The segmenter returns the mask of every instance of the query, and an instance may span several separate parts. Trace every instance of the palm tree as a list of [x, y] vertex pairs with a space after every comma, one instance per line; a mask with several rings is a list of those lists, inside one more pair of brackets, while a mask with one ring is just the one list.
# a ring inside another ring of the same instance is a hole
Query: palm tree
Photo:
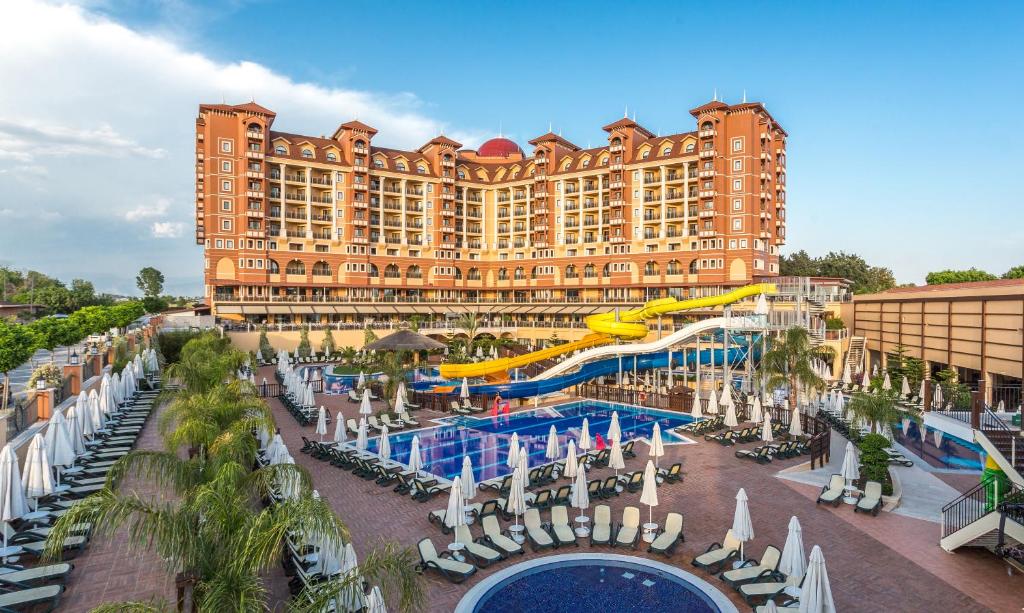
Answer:
[[238, 461], [252, 465], [256, 454], [255, 439], [242, 435], [254, 431], [274, 432], [275, 426], [269, 408], [256, 394], [250, 382], [236, 380], [229, 384], [200, 393], [176, 395], [160, 416], [158, 424], [160, 433], [164, 436], [168, 450], [173, 451], [185, 446], [191, 455], [204, 454], [213, 446], [217, 446], [223, 451], [231, 450], [231, 455]]
[[474, 341], [477, 336], [481, 321], [479, 312], [468, 312], [459, 317], [456, 323], [456, 327], [463, 329], [467, 336], [467, 354], [471, 353]]
[[816, 347], [811, 344], [810, 337], [806, 329], [797, 325], [786, 330], [782, 335], [770, 338], [768, 342], [768, 349], [761, 358], [759, 377], [771, 388], [787, 385], [789, 392], [789, 408], [794, 408], [797, 402], [798, 384], [802, 384], [813, 389], [821, 389], [825, 383], [818, 377], [811, 362], [816, 359], [830, 360], [834, 355], [831, 349], [823, 346]]
[[856, 418], [866, 420], [870, 425], [870, 432], [880, 434], [883, 424], [891, 424], [905, 417], [909, 417], [915, 421], [920, 421], [920, 413], [918, 409], [909, 407], [903, 408], [897, 404], [898, 393], [893, 390], [881, 390], [874, 393], [857, 392], [853, 396], [848, 406], [848, 410], [852, 412]]

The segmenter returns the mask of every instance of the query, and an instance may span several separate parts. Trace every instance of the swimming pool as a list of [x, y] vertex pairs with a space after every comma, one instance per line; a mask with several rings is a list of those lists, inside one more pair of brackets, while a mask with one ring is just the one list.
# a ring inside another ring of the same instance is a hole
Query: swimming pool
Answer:
[[696, 576], [666, 564], [630, 556], [611, 554], [576, 554], [551, 556], [518, 564], [492, 575], [470, 590], [455, 609], [456, 613], [543, 611], [547, 613], [577, 613], [581, 611], [601, 610], [652, 613], [685, 611], [689, 613], [733, 613], [738, 610], [720, 591]]
[[[549, 430], [552, 425], [557, 429], [562, 458], [570, 439], [578, 439], [584, 418], [587, 418], [592, 439], [598, 434], [605, 438], [613, 410], [618, 412], [623, 442], [638, 438], [650, 438], [655, 423], [659, 423], [666, 443], [678, 441], [668, 430], [693, 421], [690, 415], [620, 404], [586, 400], [518, 412], [510, 415], [448, 418], [445, 424], [390, 435], [391, 459], [407, 464], [412, 436], [419, 435], [424, 471], [450, 480], [460, 474], [464, 455], [471, 457], [474, 468], [474, 477], [479, 482], [512, 473], [506, 463], [509, 441], [513, 433], [518, 434], [520, 447], [527, 450], [530, 466], [546, 463], [545, 454]], [[368, 449], [375, 454], [379, 437], [370, 438]]]
[[926, 462], [930, 467], [946, 470], [981, 471], [984, 467], [985, 453], [980, 445], [927, 426], [910, 421], [907, 433], [903, 432], [902, 422], [893, 427], [894, 439]]

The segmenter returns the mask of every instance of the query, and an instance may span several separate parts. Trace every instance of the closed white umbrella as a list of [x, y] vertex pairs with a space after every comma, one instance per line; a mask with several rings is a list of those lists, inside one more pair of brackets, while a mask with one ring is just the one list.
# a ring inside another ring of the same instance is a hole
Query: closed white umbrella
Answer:
[[471, 457], [468, 455], [464, 455], [463, 460], [461, 475], [463, 495], [467, 503], [474, 498], [477, 490]]
[[847, 490], [847, 495], [844, 501], [852, 505], [856, 501], [852, 496], [852, 491], [854, 488], [853, 482], [859, 479], [859, 464], [856, 449], [852, 442], [848, 441], [846, 447], [840, 473], [846, 481], [845, 490]]
[[274, 434], [266, 448], [265, 452], [268, 462], [272, 464], [277, 463], [276, 460], [280, 450], [284, 448], [284, 444], [280, 434]]
[[518, 530], [519, 526], [518, 517], [526, 512], [525, 490], [526, 472], [522, 467], [516, 467], [514, 471], [507, 504], [508, 506], [507, 510], [513, 513], [515, 518], [514, 525], [517, 529], [512, 532], [517, 541], [521, 543], [522, 539]]
[[365, 387], [366, 383], [366, 379], [364, 374], [361, 370], [360, 372], [357, 381], [356, 385], [357, 389]]
[[370, 393], [368, 389], [364, 389], [360, 404], [359, 413], [361, 415], [370, 415], [373, 413], [370, 396]]
[[[19, 518], [29, 512], [25, 497], [17, 456], [11, 445], [7, 444], [0, 453], [0, 520], [7, 523]], [[7, 529], [3, 529], [3, 543], [5, 550], [8, 542]]]
[[453, 543], [459, 545], [457, 528], [466, 524], [466, 517], [465, 502], [462, 491], [462, 486], [461, 477], [456, 476], [449, 492], [449, 499], [444, 520], [444, 524], [452, 529], [454, 537]]
[[741, 487], [736, 496], [736, 508], [734, 514], [732, 529], [734, 538], [740, 542], [740, 560], [745, 559], [743, 552], [744, 543], [755, 538], [748, 506], [748, 498], [744, 489]]
[[932, 431], [933, 435], [933, 440], [937, 448], [941, 447], [943, 439], [943, 431], [936, 429]]
[[545, 455], [546, 459], [554, 461], [561, 457], [558, 441], [557, 431], [554, 425], [552, 425], [549, 430]]
[[385, 425], [381, 427], [381, 431], [378, 443], [378, 456], [385, 461], [390, 460], [391, 450], [388, 427]]
[[842, 381], [845, 386], [849, 386], [852, 385], [852, 377], [849, 364], [847, 364], [844, 368], [842, 377]]
[[419, 439], [418, 435], [415, 434], [411, 442], [409, 458], [408, 464], [409, 470], [414, 472], [417, 476], [422, 468], [423, 461], [420, 449]]
[[119, 374], [115, 372], [111, 375], [110, 386], [114, 397], [115, 405], [118, 406], [126, 401], [123, 394], [123, 385]]
[[482, 359], [484, 356], [483, 347], [479, 345], [478, 345], [476, 349], [476, 357]]
[[717, 396], [713, 389], [710, 395], [707, 409], [707, 413], [711, 415], [718, 415], [719, 411], [718, 401]]
[[339, 603], [344, 611], [357, 611], [363, 607], [364, 603], [363, 589], [361, 585], [361, 581], [358, 577], [359, 573], [357, 556], [351, 541], [345, 545], [344, 555], [341, 561], [341, 576], [343, 580], [349, 579], [347, 586], [340, 598], [341, 602]]
[[65, 417], [67, 429], [75, 456], [85, 453], [86, 449], [84, 436], [82, 431], [83, 417], [85, 409], [81, 402], [77, 402], [73, 405], [69, 406], [65, 413]]
[[721, 396], [720, 406], [727, 407], [734, 404], [731, 393], [731, 385], [724, 385]]
[[762, 405], [759, 396], [755, 396], [753, 402], [750, 421], [756, 424], [762, 421]]
[[45, 441], [42, 435], [38, 433], [32, 438], [26, 454], [24, 471], [21, 476], [26, 497], [34, 500], [37, 506], [38, 498], [53, 493], [54, 487], [51, 470], [48, 460]]
[[518, 467], [523, 469], [523, 473], [525, 485], [529, 485], [528, 481], [529, 479], [529, 458], [526, 447], [524, 444], [519, 450], [519, 456], [517, 466]]
[[788, 533], [778, 566], [778, 570], [787, 576], [790, 582], [799, 583], [805, 571], [805, 559], [804, 546], [802, 538], [802, 529], [796, 516], [792, 516], [788, 526]]
[[920, 385], [919, 390], [919, 394], [918, 394], [921, 401], [922, 402], [923, 402], [925, 394], [926, 386], [926, 380], [922, 379]]
[[943, 394], [941, 385], [936, 384], [934, 387], [933, 406], [941, 407], [943, 403]]
[[812, 549], [801, 591], [799, 607], [799, 613], [835, 613], [836, 610], [822, 552], [819, 546], [815, 545]]
[[643, 487], [640, 499], [640, 502], [649, 506], [649, 523], [653, 523], [652, 519], [653, 515], [653, 506], [659, 505], [657, 493], [656, 470], [654, 463], [649, 460], [645, 468]]
[[765, 443], [769, 443], [773, 441], [773, 437], [771, 419], [771, 414], [766, 412], [764, 416], [761, 435], [761, 440], [765, 442]]
[[117, 405], [114, 399], [110, 376], [105, 373], [100, 385], [99, 402], [99, 407], [105, 419], [113, 414], [117, 409]]
[[399, 381], [396, 391], [396, 408], [397, 406], [397, 399], [400, 398], [403, 403], [403, 406], [408, 402], [406, 386], [404, 380]]
[[257, 364], [261, 364], [264, 363], [264, 359], [261, 350], [258, 348], [256, 352], [256, 358]]
[[872, 370], [872, 375], [873, 377], [878, 375], [879, 371], [879, 364], [875, 363]]
[[49, 464], [57, 470], [57, 479], [58, 485], [60, 480], [60, 468], [72, 466], [75, 459], [75, 454], [73, 445], [63, 413], [59, 411], [54, 411], [48, 423], [45, 439]]
[[358, 450], [366, 450], [368, 445], [367, 424], [365, 418], [361, 418], [359, 423], [357, 435], [356, 446]]
[[381, 590], [379, 586], [374, 586], [369, 594], [366, 598], [365, 609], [366, 613], [387, 613], [387, 608]]
[[400, 393], [396, 393], [394, 405], [394, 412], [399, 415], [405, 411], [404, 395]]
[[589, 497], [587, 480], [585, 467], [579, 467], [572, 487], [571, 496], [571, 506], [579, 510], [581, 514], [576, 517], [576, 522], [581, 525], [576, 531], [578, 536], [586, 536], [587, 531], [583, 524], [588, 520], [585, 512], [589, 507]]
[[700, 398], [699, 389], [694, 395], [693, 405], [691, 415], [695, 419], [703, 419], [703, 414], [701, 398]]
[[313, 387], [311, 383], [306, 385], [306, 401], [305, 405], [311, 407], [315, 406], [315, 399]]
[[88, 413], [92, 423], [92, 430], [95, 435], [95, 432], [103, 429], [105, 424], [105, 420], [99, 404], [99, 397], [95, 389], [89, 391], [88, 400]]
[[578, 448], [585, 453], [592, 447], [591, 437], [589, 430], [589, 422], [588, 418], [584, 418], [578, 443]]
[[871, 376], [866, 370], [863, 374], [861, 383], [863, 387], [867, 388], [870, 386], [870, 382]]
[[884, 377], [882, 385], [882, 389], [888, 391], [892, 389], [892, 383], [888, 371], [886, 371]]
[[609, 457], [608, 467], [614, 469], [616, 478], [618, 475], [618, 471], [625, 468], [624, 459], [621, 443], [617, 438], [612, 441]]
[[725, 405], [725, 414], [724, 423], [726, 427], [732, 428], [738, 426], [738, 420], [736, 414], [735, 407], [731, 402]]
[[335, 427], [333, 439], [334, 442], [340, 444], [345, 443], [347, 438], [347, 434], [344, 416], [339, 411], [335, 416]]
[[565, 465], [564, 476], [570, 479], [574, 479], [578, 471], [578, 461], [575, 442], [573, 440], [569, 440], [567, 447], [566, 463]]
[[903, 375], [901, 386], [901, 395], [905, 397], [909, 396], [911, 393], [911, 389], [907, 377]]
[[794, 437], [803, 435], [802, 427], [799, 410], [796, 406], [793, 410], [791, 417], [791, 421], [789, 429], [789, 434]]
[[660, 424], [656, 422], [654, 425], [652, 435], [649, 446], [649, 456], [654, 458], [656, 468], [657, 467], [659, 459], [665, 452], [661, 432]]
[[327, 434], [327, 420], [325, 407], [321, 405], [318, 411], [318, 417], [315, 432], [319, 436], [321, 443], [323, 440], [323, 436]]
[[514, 432], [511, 436], [508, 449], [508, 454], [506, 460], [506, 465], [510, 468], [515, 468], [519, 460], [519, 451], [518, 434]]
[[460, 391], [460, 398], [465, 399], [469, 399], [470, 395], [468, 380], [467, 378], [463, 378]]
[[612, 414], [611, 420], [607, 434], [609, 440], [621, 440], [621, 430], [617, 411], [613, 411]]

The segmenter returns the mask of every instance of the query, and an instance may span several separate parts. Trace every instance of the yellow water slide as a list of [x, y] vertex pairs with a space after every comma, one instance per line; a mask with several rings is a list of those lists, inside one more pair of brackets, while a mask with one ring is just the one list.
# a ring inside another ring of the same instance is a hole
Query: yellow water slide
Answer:
[[625, 311], [596, 314], [587, 317], [584, 322], [592, 332], [580, 340], [555, 346], [518, 356], [468, 364], [441, 364], [440, 375], [448, 379], [494, 375], [525, 366], [536, 361], [553, 358], [562, 354], [606, 344], [617, 340], [632, 340], [645, 338], [650, 333], [645, 321], [663, 315], [681, 311], [725, 305], [759, 294], [773, 294], [777, 291], [774, 284], [762, 283], [745, 286], [717, 296], [680, 300], [673, 298], [665, 298], [649, 301], [641, 307]]

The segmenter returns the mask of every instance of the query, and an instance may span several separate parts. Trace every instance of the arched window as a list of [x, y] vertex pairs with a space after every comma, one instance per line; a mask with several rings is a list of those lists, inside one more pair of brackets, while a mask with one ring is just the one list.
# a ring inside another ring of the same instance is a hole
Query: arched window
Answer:
[[280, 274], [279, 264], [276, 260], [270, 259], [268, 262], [268, 269], [269, 273], [274, 274]]
[[399, 161], [396, 165], [396, 169], [401, 171], [405, 171], [406, 167], [405, 163]]
[[650, 151], [651, 150], [645, 150], [644, 152], [643, 150], [641, 157], [642, 159], [646, 159], [649, 157]]
[[375, 158], [373, 162], [375, 168], [384, 168], [384, 161], [378, 158]]
[[713, 128], [713, 123], [710, 121], [706, 121], [702, 123], [700, 128], [702, 131], [707, 130], [712, 130]]
[[327, 152], [326, 157], [327, 161], [334, 162], [338, 161], [337, 160], [337, 155], [333, 152]]
[[423, 165], [418, 165], [417, 168], [417, 172], [420, 174], [425, 174], [426, 172], [426, 167]]
[[457, 175], [460, 180], [464, 180], [466, 177], [465, 172], [461, 170], [459, 170], [458, 172], [457, 170]]
[[365, 142], [360, 139], [356, 139], [358, 140], [354, 141], [354, 146], [357, 148], [361, 148], [365, 147]]
[[521, 280], [525, 279], [525, 271], [523, 267], [517, 267], [514, 272], [514, 280]]
[[665, 147], [662, 152], [662, 156], [666, 156], [670, 155], [672, 150], [671, 147]]
[[689, 152], [693, 152], [695, 149], [695, 144], [693, 143], [688, 143], [685, 148], [685, 151], [689, 153]]
[[566, 267], [565, 272], [565, 278], [570, 279], [574, 279], [578, 278], [578, 274], [575, 265], [570, 264]]
[[584, 278], [594, 278], [597, 276], [595, 264], [587, 264], [584, 268]]
[[286, 274], [293, 275], [302, 275], [306, 274], [305, 266], [303, 262], [299, 260], [292, 260], [287, 264], [286, 269]]
[[620, 145], [621, 143], [621, 139], [618, 137], [616, 137], [612, 139], [611, 144], [614, 145]]
[[467, 280], [481, 280], [481, 275], [479, 269], [474, 267], [475, 268], [470, 268], [467, 274]]
[[667, 274], [672, 275], [682, 274], [682, 270], [681, 265], [679, 261], [674, 259], [669, 261], [667, 267]]
[[698, 260], [694, 259], [696, 260], [691, 261], [689, 265], [689, 273], [692, 274], [697, 274], [699, 270], [699, 267]]
[[398, 266], [394, 264], [390, 264], [385, 267], [384, 276], [386, 278], [400, 278], [400, 272]]
[[503, 267], [498, 270], [498, 279], [501, 280], [508, 280], [508, 273], [507, 269]]
[[454, 279], [459, 280], [463, 279], [463, 274], [460, 268], [456, 267], [455, 266], [453, 273]]
[[659, 274], [659, 268], [657, 262], [653, 261], [650, 261], [645, 264], [644, 271], [644, 275], [655, 275]]
[[313, 151], [309, 149], [304, 149], [302, 152], [302, 157], [308, 159], [312, 159], [313, 157]]
[[262, 126], [258, 123], [253, 123], [249, 124], [248, 129], [249, 131], [256, 132], [262, 132]]
[[379, 277], [379, 270], [376, 265], [371, 263], [369, 266], [368, 275], [371, 278], [375, 278]]
[[313, 264], [312, 270], [312, 274], [316, 276], [331, 276], [331, 267], [327, 262], [323, 261], [319, 261]]
[[537, 279], [539, 275], [540, 267], [538, 266], [534, 266], [531, 271], [531, 279]]
[[446, 154], [443, 156], [443, 160], [446, 162], [452, 162], [453, 160], [452, 156], [450, 154]]
[[407, 279], [422, 279], [422, 271], [418, 265], [413, 265], [408, 267], [406, 274]]
[[275, 147], [275, 153], [278, 155], [282, 155], [286, 154], [286, 149], [283, 145], [279, 145]]

